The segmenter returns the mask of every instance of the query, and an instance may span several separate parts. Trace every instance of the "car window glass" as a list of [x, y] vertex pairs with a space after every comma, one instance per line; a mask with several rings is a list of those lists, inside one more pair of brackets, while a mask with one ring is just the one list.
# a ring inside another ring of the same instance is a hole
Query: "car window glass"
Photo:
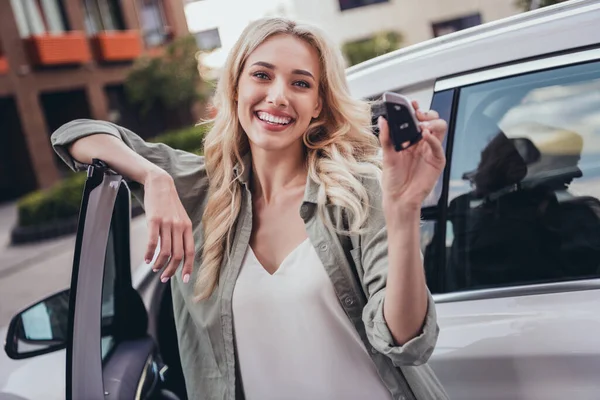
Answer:
[[600, 273], [600, 138], [600, 64], [596, 62], [566, 67], [507, 78], [463, 88], [460, 92], [450, 173], [446, 237], [446, 258], [448, 274], [446, 285], [448, 291], [560, 281], [597, 277]]
[[116, 273], [116, 268], [117, 264], [116, 260], [114, 228], [114, 224], [111, 224], [108, 239], [105, 257], [104, 273], [102, 287], [102, 339], [101, 343], [102, 349], [102, 358], [104, 359], [110, 351], [114, 345], [113, 321], [115, 313], [115, 295]]

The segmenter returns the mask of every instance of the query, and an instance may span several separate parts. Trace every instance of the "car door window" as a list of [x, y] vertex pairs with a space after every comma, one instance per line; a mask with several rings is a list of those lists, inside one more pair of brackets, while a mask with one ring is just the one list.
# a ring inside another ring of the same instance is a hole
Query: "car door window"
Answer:
[[469, 86], [460, 90], [449, 179], [445, 242], [447, 270], [446, 291], [453, 291], [592, 278], [600, 276], [600, 136], [600, 63], [594, 62], [532, 73]]

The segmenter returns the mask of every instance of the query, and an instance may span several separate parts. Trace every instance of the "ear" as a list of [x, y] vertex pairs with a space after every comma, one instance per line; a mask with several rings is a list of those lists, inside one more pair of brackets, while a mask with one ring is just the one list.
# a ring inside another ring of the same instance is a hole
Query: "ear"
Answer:
[[319, 97], [312, 116], [316, 119], [320, 114], [322, 110], [322, 101], [321, 97]]

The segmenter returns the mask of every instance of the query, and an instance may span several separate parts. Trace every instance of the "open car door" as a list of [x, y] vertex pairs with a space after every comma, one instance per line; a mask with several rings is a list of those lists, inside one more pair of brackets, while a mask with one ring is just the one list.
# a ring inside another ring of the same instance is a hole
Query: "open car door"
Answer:
[[77, 236], [71, 285], [67, 339], [66, 382], [66, 396], [68, 400], [88, 399], [93, 400], [165, 398], [176, 399], [178, 398], [162, 388], [164, 367], [154, 341], [148, 334], [148, 315], [140, 296], [132, 287], [130, 259], [130, 190], [121, 176], [113, 172], [101, 161], [95, 160], [89, 168], [82, 201]]

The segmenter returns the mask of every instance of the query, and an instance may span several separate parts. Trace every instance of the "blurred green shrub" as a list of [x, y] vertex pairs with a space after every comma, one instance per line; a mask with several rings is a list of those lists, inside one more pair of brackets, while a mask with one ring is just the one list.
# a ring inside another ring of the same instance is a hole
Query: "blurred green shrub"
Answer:
[[128, 101], [133, 105], [139, 107], [141, 114], [144, 115], [156, 107], [163, 107], [168, 110], [174, 110], [189, 109], [195, 102], [205, 100], [211, 88], [205, 84], [200, 74], [197, 55], [199, 50], [192, 34], [178, 39], [167, 45], [162, 55], [157, 57], [147, 56], [140, 57], [134, 64], [126, 79], [124, 86]]

